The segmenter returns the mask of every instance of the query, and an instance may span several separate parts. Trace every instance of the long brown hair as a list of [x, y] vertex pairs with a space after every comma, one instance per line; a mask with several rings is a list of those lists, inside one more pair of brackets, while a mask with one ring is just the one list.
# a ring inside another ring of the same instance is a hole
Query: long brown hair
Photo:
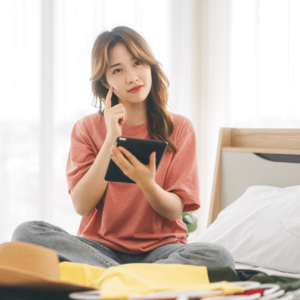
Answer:
[[107, 84], [105, 72], [109, 65], [109, 52], [116, 44], [120, 43], [124, 45], [130, 53], [142, 63], [149, 65], [151, 67], [152, 85], [148, 98], [147, 105], [147, 113], [148, 131], [151, 139], [155, 140], [168, 141], [167, 151], [177, 152], [177, 147], [170, 137], [174, 129], [173, 117], [167, 109], [168, 101], [168, 92], [169, 82], [166, 76], [160, 67], [160, 63], [155, 58], [150, 48], [142, 36], [132, 29], [124, 26], [119, 26], [109, 31], [104, 31], [97, 37], [93, 47], [91, 60], [92, 64], [92, 76], [90, 80], [92, 81], [93, 102], [93, 106], [97, 108], [97, 99], [100, 99], [100, 110], [97, 112], [104, 116], [104, 105], [108, 90], [103, 84]]

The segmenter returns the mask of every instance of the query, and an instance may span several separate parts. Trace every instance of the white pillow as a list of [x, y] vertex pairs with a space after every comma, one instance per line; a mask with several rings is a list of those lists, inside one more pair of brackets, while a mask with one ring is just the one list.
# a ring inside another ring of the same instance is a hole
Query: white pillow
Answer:
[[[295, 219], [291, 219], [281, 220], [280, 222], [283, 227], [293, 235], [297, 238], [300, 239], [300, 215], [299, 217]], [[300, 271], [299, 272], [300, 274]]]
[[232, 255], [236, 262], [248, 264], [267, 268], [284, 272], [300, 273], [300, 185], [290, 187], [282, 188], [267, 186], [250, 186], [240, 198], [220, 212], [217, 218], [194, 242], [205, 242], [218, 244], [224, 246]]

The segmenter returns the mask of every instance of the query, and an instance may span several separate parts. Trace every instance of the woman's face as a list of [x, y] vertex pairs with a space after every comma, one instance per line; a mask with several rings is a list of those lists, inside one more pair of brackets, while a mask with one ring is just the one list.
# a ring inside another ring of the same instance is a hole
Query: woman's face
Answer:
[[[109, 85], [114, 87], [114, 92], [118, 98], [124, 101], [131, 103], [138, 103], [144, 101], [147, 97], [151, 89], [152, 83], [151, 69], [149, 65], [143, 65], [129, 53], [127, 49], [124, 45], [119, 43], [114, 46], [111, 50], [109, 54], [109, 68], [105, 71], [106, 79]], [[144, 85], [139, 91], [132, 93], [128, 92], [128, 90], [137, 85]]]

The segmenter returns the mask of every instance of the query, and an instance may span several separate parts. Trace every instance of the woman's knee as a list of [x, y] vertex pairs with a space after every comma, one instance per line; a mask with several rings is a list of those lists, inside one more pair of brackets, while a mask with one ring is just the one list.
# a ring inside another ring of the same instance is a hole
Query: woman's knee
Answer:
[[[192, 256], [195, 257], [196, 261], [200, 260], [199, 261], [200, 263], [204, 262], [207, 267], [230, 267], [234, 269], [235, 268], [235, 264], [232, 256], [228, 250], [222, 246], [220, 245], [209, 243], [192, 243], [186, 248], [189, 248], [188, 252], [192, 252]], [[196, 258], [199, 256], [200, 259]]]
[[231, 267], [233, 270], [235, 267], [235, 263], [233, 258], [230, 252], [224, 247], [220, 245], [215, 245], [217, 244], [213, 245], [216, 247], [217, 255], [217, 267]]
[[36, 231], [37, 227], [43, 226], [42, 221], [26, 221], [17, 226], [13, 233], [12, 237], [12, 241], [21, 241], [25, 242], [34, 243], [34, 236], [35, 238], [34, 232]]

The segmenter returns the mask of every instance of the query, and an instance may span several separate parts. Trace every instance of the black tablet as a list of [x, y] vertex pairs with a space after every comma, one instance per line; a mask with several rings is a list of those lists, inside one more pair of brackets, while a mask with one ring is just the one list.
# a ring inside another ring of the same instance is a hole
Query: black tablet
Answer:
[[[145, 139], [141, 139], [125, 137], [118, 137], [115, 141], [114, 145], [123, 147], [133, 154], [142, 164], [149, 165], [149, 158], [152, 152], [156, 152], [156, 170], [157, 170], [162, 157], [167, 147], [168, 142], [164, 141], [151, 140]], [[111, 158], [113, 154], [111, 154], [106, 170], [104, 177], [105, 181], [110, 181], [130, 183], [137, 183], [132, 180], [124, 174], [122, 170], [115, 164]]]

